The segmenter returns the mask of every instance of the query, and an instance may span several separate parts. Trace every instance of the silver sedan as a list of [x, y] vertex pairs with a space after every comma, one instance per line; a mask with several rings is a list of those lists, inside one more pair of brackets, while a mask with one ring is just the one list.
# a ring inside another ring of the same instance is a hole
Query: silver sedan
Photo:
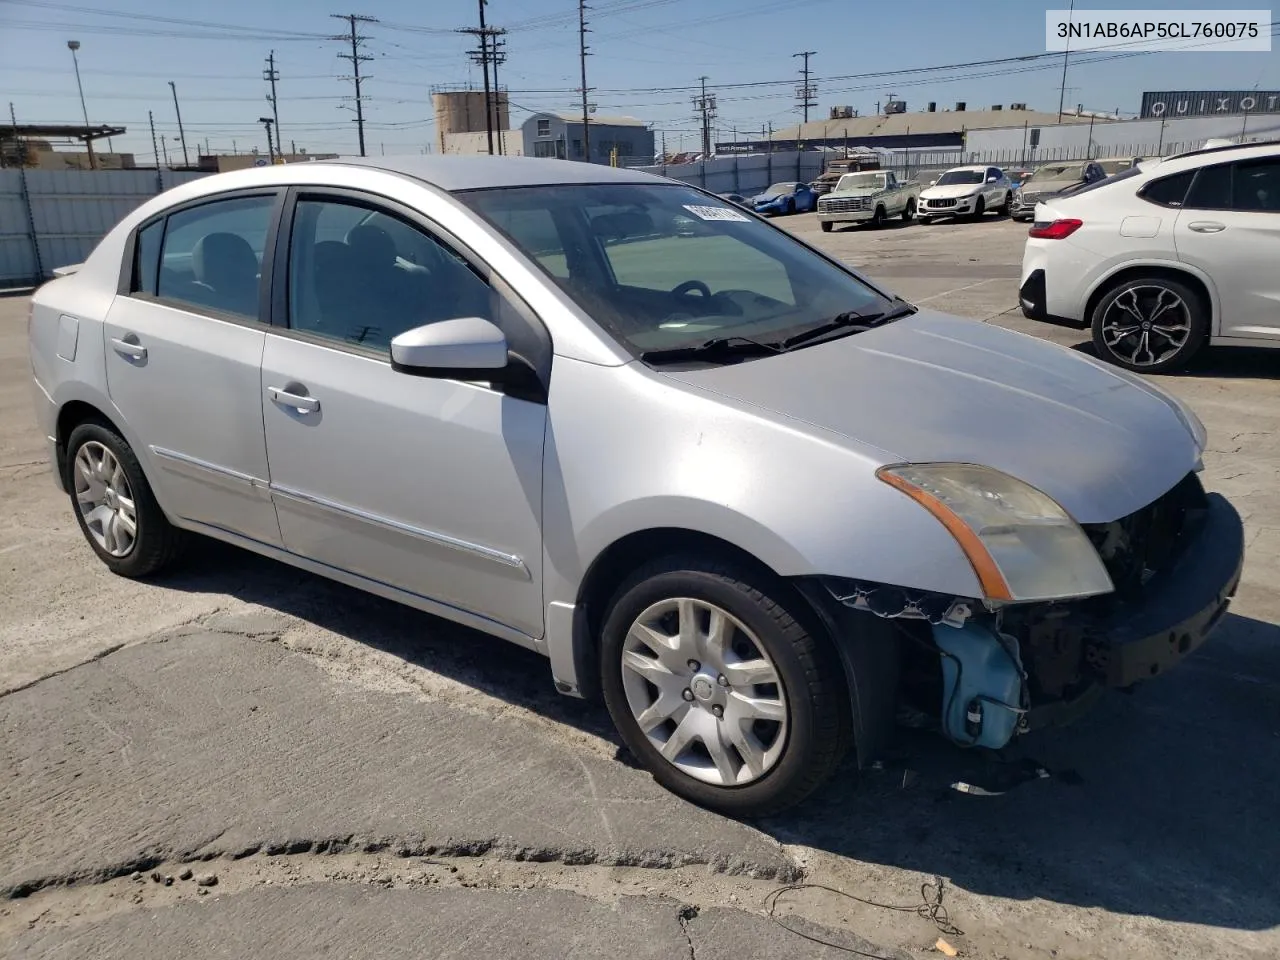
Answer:
[[1197, 480], [1205, 430], [1180, 402], [1133, 376], [1035, 339], [917, 308], [748, 211], [684, 184], [623, 170], [554, 160], [421, 157], [274, 166], [199, 179], [146, 202], [110, 232], [86, 261], [43, 286], [34, 297], [29, 334], [37, 410], [62, 487], [90, 548], [118, 575], [146, 578], [171, 565], [192, 533], [213, 537], [498, 636], [546, 655], [557, 690], [605, 701], [626, 747], [670, 790], [735, 816], [777, 812], [813, 792], [851, 749], [859, 765], [873, 760], [904, 713], [964, 747], [996, 748], [1094, 697], [1162, 672], [1201, 643], [1221, 615], [1239, 580], [1243, 544], [1238, 514]]

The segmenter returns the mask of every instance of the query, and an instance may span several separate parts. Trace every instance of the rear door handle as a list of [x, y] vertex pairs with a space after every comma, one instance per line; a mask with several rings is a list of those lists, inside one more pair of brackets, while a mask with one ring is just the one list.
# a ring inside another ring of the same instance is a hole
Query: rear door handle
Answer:
[[1215, 233], [1220, 232], [1226, 229], [1226, 225], [1220, 222], [1208, 221], [1196, 221], [1188, 224], [1188, 229], [1195, 232], [1202, 233]]
[[111, 338], [111, 345], [119, 353], [132, 359], [139, 360], [145, 359], [147, 355], [147, 349], [138, 342], [136, 336], [128, 334], [123, 338]]
[[268, 387], [268, 394], [273, 401], [280, 404], [294, 409], [301, 413], [308, 413], [318, 411], [320, 407], [319, 401], [313, 397], [292, 393], [281, 387]]

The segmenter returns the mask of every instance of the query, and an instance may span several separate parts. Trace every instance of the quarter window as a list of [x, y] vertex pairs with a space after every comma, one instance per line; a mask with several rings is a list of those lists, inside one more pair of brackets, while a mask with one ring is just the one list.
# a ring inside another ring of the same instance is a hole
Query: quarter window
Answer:
[[160, 298], [248, 318], [258, 318], [261, 263], [275, 200], [275, 196], [260, 196], [215, 201], [169, 215], [165, 231], [156, 288]]
[[366, 206], [335, 200], [301, 200], [296, 205], [289, 260], [289, 326], [296, 330], [384, 352], [396, 335], [419, 326], [447, 319], [475, 316], [493, 319], [491, 288], [464, 260], [430, 234], [394, 216]]
[[[1153, 181], [1141, 190], [1140, 196], [1149, 202], [1168, 207], [1181, 207], [1194, 176], [1195, 171], [1187, 171]], [[1117, 180], [1131, 173], [1127, 171], [1112, 179]], [[1134, 176], [1138, 168], [1133, 168]]]
[[159, 270], [160, 250], [164, 229], [164, 219], [159, 219], [138, 232], [135, 248], [135, 258], [132, 291], [156, 296]]

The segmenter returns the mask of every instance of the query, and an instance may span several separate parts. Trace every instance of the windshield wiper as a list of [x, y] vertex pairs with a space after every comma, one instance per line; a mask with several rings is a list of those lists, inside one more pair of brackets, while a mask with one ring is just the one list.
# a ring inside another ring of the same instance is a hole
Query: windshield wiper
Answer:
[[898, 297], [893, 300], [894, 305], [890, 310], [867, 313], [848, 311], [836, 315], [817, 326], [785, 339], [778, 345], [785, 351], [836, 332], [847, 333], [863, 332], [915, 313], [917, 309]]
[[651, 363], [681, 362], [691, 360], [714, 360], [782, 353], [781, 345], [763, 341], [759, 341], [743, 336], [731, 335], [712, 338], [697, 344], [642, 352], [639, 356], [641, 360]]

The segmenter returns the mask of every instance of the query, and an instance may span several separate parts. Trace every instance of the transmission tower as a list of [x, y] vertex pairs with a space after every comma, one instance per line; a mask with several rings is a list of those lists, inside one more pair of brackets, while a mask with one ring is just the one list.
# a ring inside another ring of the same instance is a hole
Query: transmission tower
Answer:
[[360, 49], [366, 37], [358, 33], [357, 24], [362, 23], [378, 23], [377, 18], [355, 14], [332, 14], [333, 18], [347, 21], [349, 25], [349, 35], [339, 35], [329, 38], [338, 41], [348, 41], [352, 52], [339, 54], [339, 56], [350, 61], [353, 68], [353, 76], [348, 78], [354, 81], [356, 119], [358, 134], [360, 156], [366, 156], [364, 130], [363, 103], [364, 98], [361, 92], [362, 81], [369, 78], [360, 76], [360, 63], [373, 59], [370, 55], [359, 53]]

